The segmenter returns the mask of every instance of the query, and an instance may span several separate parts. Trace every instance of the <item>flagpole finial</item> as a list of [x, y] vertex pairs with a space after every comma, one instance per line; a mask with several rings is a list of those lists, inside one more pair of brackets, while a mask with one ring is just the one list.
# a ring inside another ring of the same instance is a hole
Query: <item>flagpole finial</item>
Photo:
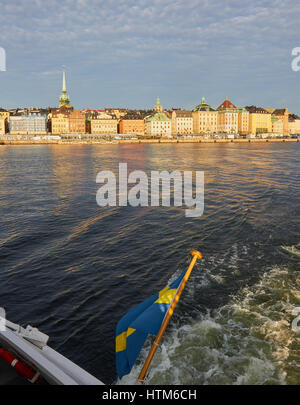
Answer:
[[195, 250], [194, 250], [190, 252], [192, 256], [196, 256], [197, 258], [198, 259], [202, 259], [203, 256], [202, 255], [199, 251]]

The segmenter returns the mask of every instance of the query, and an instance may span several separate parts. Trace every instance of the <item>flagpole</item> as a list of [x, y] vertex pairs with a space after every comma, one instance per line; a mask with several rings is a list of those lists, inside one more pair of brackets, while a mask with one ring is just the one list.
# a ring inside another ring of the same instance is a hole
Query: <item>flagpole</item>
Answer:
[[170, 306], [159, 331], [152, 346], [147, 358], [141, 371], [138, 378], [138, 382], [143, 385], [148, 370], [152, 360], [155, 353], [168, 324], [176, 306], [180, 298], [182, 292], [197, 260], [202, 258], [202, 254], [196, 250], [194, 250], [190, 253], [193, 257], [189, 266], [186, 272]]

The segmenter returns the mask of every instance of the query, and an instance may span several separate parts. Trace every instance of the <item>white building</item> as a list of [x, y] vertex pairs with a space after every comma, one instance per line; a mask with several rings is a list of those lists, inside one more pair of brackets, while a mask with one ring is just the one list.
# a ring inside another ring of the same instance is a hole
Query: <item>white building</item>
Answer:
[[161, 112], [158, 112], [154, 114], [145, 118], [145, 134], [146, 136], [157, 137], [166, 137], [171, 138], [172, 136], [172, 130], [171, 119], [167, 117], [165, 113]]
[[9, 130], [11, 134], [43, 134], [47, 132], [47, 119], [46, 115], [34, 114], [27, 114], [29, 115], [10, 116], [9, 121]]
[[181, 110], [173, 110], [172, 113], [172, 136], [193, 134], [193, 118], [192, 113], [191, 111]]

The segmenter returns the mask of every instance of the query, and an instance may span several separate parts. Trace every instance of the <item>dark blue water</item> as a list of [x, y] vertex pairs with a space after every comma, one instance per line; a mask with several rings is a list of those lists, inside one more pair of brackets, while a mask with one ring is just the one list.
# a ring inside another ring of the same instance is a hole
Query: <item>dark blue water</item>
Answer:
[[[282, 247], [300, 243], [300, 144], [252, 144], [247, 145], [232, 144], [141, 145], [0, 146], [0, 305], [6, 309], [8, 319], [18, 323], [35, 325], [50, 336], [49, 344], [106, 383], [115, 383], [114, 336], [116, 323], [130, 308], [164, 287], [169, 280], [188, 267], [190, 249], [199, 249], [205, 258], [196, 266], [153, 364], [149, 377], [151, 383], [244, 384], [300, 383], [299, 335], [291, 329], [292, 309], [300, 305], [300, 274], [299, 257], [287, 253]], [[119, 162], [127, 162], [129, 170], [145, 170], [149, 175], [151, 170], [203, 170], [205, 174], [205, 214], [198, 218], [185, 218], [185, 207], [109, 207], [101, 208], [96, 203], [96, 176], [99, 170], [113, 170], [117, 175]], [[123, 383], [133, 383], [146, 354], [144, 350], [131, 376], [125, 377]]]

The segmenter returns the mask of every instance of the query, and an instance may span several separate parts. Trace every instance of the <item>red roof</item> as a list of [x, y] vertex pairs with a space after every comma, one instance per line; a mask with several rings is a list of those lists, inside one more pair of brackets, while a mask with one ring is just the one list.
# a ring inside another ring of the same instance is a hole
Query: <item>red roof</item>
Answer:
[[105, 112], [105, 110], [90, 109], [85, 109], [81, 111], [85, 112]]
[[224, 102], [217, 108], [218, 110], [223, 109], [236, 109], [237, 107], [231, 103], [228, 99], [227, 97]]

